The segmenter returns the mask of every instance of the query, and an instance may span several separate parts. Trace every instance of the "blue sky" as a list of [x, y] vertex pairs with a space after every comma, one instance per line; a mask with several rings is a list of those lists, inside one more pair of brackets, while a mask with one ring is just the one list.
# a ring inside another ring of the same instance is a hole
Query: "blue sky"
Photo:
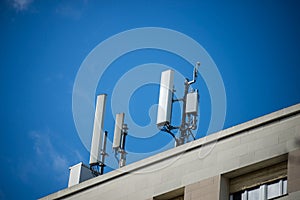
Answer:
[[[182, 33], [192, 38], [204, 47], [216, 64], [223, 80], [226, 93], [227, 110], [224, 129], [300, 102], [300, 57], [299, 53], [300, 41], [300, 4], [296, 1], [202, 1], [101, 1], [85, 0], [67, 1], [3, 0], [0, 4], [0, 19], [1, 27], [0, 36], [1, 66], [0, 70], [1, 108], [0, 116], [1, 120], [0, 160], [1, 164], [0, 199], [35, 199], [67, 187], [68, 175], [68, 167], [81, 161], [88, 163], [89, 153], [81, 141], [73, 121], [72, 106], [73, 85], [80, 66], [88, 55], [99, 43], [116, 34], [131, 29], [145, 27], [159, 27], [171, 29]], [[114, 61], [101, 78], [97, 87], [97, 93], [107, 93], [111, 102], [111, 94], [115, 84], [122, 75], [135, 66], [150, 63], [160, 63], [173, 67], [185, 76], [191, 76], [191, 71], [186, 68], [189, 64], [180, 57], [169, 52], [151, 49], [144, 49], [126, 54]], [[142, 86], [132, 95], [128, 106], [133, 119], [141, 126], [147, 125], [150, 121], [148, 114], [149, 108], [158, 101], [158, 87], [155, 83]], [[129, 137], [127, 145], [129, 150], [135, 152], [146, 152], [158, 149], [171, 141], [171, 137], [163, 133], [159, 133], [147, 140]], [[195, 86], [200, 92], [200, 127], [197, 133], [197, 138], [207, 134], [211, 104], [210, 97], [204, 81], [201, 76]], [[114, 121], [110, 106], [108, 105], [104, 128], [109, 131], [111, 141]]]

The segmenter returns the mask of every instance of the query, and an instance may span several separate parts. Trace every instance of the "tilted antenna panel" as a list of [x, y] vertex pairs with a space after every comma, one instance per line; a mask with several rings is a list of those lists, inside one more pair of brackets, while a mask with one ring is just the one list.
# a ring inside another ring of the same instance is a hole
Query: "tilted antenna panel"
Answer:
[[170, 123], [171, 119], [172, 103], [173, 94], [174, 76], [174, 71], [172, 70], [165, 70], [167, 71], [163, 71], [161, 75], [160, 89], [159, 96], [159, 103], [157, 115], [157, 126], [161, 126], [165, 124], [166, 123]]
[[104, 130], [103, 131], [104, 120], [105, 110], [106, 100], [107, 94], [97, 95], [97, 100], [95, 114], [93, 131], [91, 147], [90, 154], [90, 159], [89, 163], [91, 164], [98, 163], [100, 159], [100, 155], [102, 147]]
[[116, 114], [115, 126], [114, 133], [113, 145], [113, 149], [116, 149], [120, 147], [121, 138], [123, 123], [124, 125], [124, 118], [125, 114], [123, 113], [118, 113], [120, 114]]

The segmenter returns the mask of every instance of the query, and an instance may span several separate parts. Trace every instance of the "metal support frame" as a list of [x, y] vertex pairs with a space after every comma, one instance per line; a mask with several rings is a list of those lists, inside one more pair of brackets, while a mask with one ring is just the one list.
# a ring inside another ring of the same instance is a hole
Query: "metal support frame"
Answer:
[[[179, 146], [183, 144], [187, 141], [190, 136], [195, 140], [195, 136], [193, 134], [191, 130], [195, 130], [197, 126], [197, 116], [193, 116], [193, 118], [191, 121], [191, 115], [187, 114], [186, 113], [186, 109], [187, 95], [189, 92], [190, 86], [196, 82], [197, 75], [198, 71], [197, 69], [200, 65], [200, 62], [197, 62], [193, 72], [193, 80], [190, 81], [187, 77], [185, 80], [184, 85], [184, 95], [182, 98], [178, 99], [174, 99], [173, 98], [172, 103], [182, 101], [183, 103], [182, 110], [181, 123], [179, 127], [173, 126], [167, 122], [160, 130], [168, 133], [175, 139], [176, 145], [177, 146]], [[179, 129], [180, 133], [179, 137], [177, 138], [173, 132], [171, 131], [175, 129]]]
[[104, 173], [104, 169], [106, 165], [105, 164], [105, 156], [109, 156], [108, 155], [106, 152], [107, 135], [108, 134], [107, 131], [105, 131], [103, 141], [104, 139], [103, 144], [103, 148], [101, 149], [100, 156], [100, 161], [96, 163], [90, 164], [90, 169], [95, 176], [102, 175]]
[[[119, 164], [119, 168], [124, 167], [126, 164], [126, 156], [127, 152], [125, 150], [126, 137], [128, 134], [128, 129], [127, 124], [123, 124], [122, 131], [121, 139], [121, 143], [118, 149], [115, 149], [115, 157], [117, 160]], [[120, 154], [120, 159], [118, 158], [118, 154]]]

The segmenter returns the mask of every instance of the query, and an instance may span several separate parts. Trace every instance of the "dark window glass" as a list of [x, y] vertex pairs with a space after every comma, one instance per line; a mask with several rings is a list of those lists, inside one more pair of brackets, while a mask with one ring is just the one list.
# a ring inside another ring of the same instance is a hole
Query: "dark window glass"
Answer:
[[242, 200], [242, 190], [241, 192], [237, 192], [233, 194], [232, 195], [233, 199], [232, 197], [232, 200]]

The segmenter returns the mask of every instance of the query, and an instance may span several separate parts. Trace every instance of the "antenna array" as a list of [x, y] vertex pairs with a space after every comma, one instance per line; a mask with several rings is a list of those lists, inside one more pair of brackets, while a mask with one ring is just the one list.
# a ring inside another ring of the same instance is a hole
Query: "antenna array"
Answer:
[[[173, 95], [174, 91], [173, 87], [174, 72], [171, 70], [167, 70], [163, 72], [162, 71], [160, 88], [159, 105], [157, 117], [157, 127], [162, 131], [169, 133], [175, 140], [175, 146], [181, 145], [187, 142], [190, 136], [195, 140], [192, 130], [197, 129], [197, 124], [198, 108], [199, 98], [198, 91], [190, 88], [190, 86], [196, 82], [198, 71], [198, 67], [200, 66], [200, 62], [197, 62], [194, 68], [193, 75], [193, 79], [190, 81], [187, 77], [184, 83], [184, 96], [180, 99], [173, 99]], [[171, 125], [171, 120], [172, 106], [173, 102], [183, 101], [182, 111], [181, 122], [180, 126], [175, 126]], [[180, 133], [179, 137], [176, 137], [172, 130], [179, 129]]]
[[[106, 100], [107, 94], [102, 94], [97, 96], [96, 108], [95, 112], [94, 125], [92, 139], [90, 154], [90, 159], [89, 163], [90, 165], [90, 169], [95, 176], [102, 175], [104, 171], [105, 163], [105, 156], [107, 156], [106, 150], [107, 136], [108, 132], [103, 130], [105, 110]], [[115, 129], [114, 132], [113, 148], [115, 151], [115, 157], [119, 163], [119, 167], [125, 166], [126, 162], [126, 158], [125, 143], [128, 129], [126, 124], [124, 124], [124, 119], [125, 113], [120, 113], [116, 115]], [[118, 158], [118, 154], [120, 154], [120, 158]]]
[[[161, 77], [159, 104], [157, 118], [157, 125], [159, 129], [168, 133], [174, 138], [177, 146], [181, 145], [187, 142], [191, 135], [195, 140], [192, 130], [197, 129], [197, 122], [199, 98], [198, 91], [190, 88], [191, 85], [196, 82], [197, 75], [200, 64], [198, 61], [194, 69], [192, 81], [186, 78], [184, 85], [184, 96], [180, 99], [173, 99], [174, 93], [174, 70], [169, 70], [163, 71]], [[108, 132], [103, 129], [104, 125], [105, 107], [107, 94], [102, 94], [97, 96], [96, 108], [95, 113], [93, 133], [90, 154], [90, 161], [89, 159], [90, 168], [95, 176], [103, 174], [105, 165], [105, 158], [107, 155], [106, 150], [107, 136]], [[120, 168], [126, 166], [126, 154], [125, 147], [126, 137], [128, 133], [128, 128], [124, 121], [125, 113], [118, 113], [116, 116], [112, 149], [113, 149]], [[172, 103], [181, 101], [183, 102], [183, 106], [180, 126], [171, 126]], [[177, 138], [172, 131], [179, 128], [180, 134]]]

